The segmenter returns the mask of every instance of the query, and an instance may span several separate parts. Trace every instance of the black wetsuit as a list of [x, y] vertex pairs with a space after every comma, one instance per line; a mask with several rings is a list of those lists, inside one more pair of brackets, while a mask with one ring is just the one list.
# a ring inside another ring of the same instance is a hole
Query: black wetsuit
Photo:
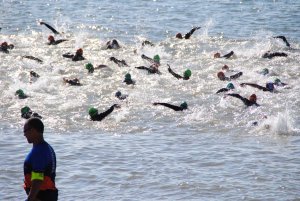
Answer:
[[136, 67], [134, 68], [140, 69], [147, 70], [149, 74], [156, 74], [154, 73], [159, 74], [160, 74], [162, 73], [158, 70], [157, 65], [156, 67], [154, 63], [153, 65], [152, 65], [149, 67], [142, 66]]
[[174, 110], [175, 111], [182, 111], [185, 109], [179, 106], [174, 105], [166, 103], [153, 103], [153, 105], [161, 105], [169, 108]]
[[281, 52], [277, 52], [271, 53], [272, 52], [269, 52], [265, 53], [262, 57], [262, 58], [266, 58], [271, 59], [274, 57], [285, 57], [289, 56], [285, 53]]
[[282, 39], [285, 43], [287, 47], [290, 47], [290, 45], [285, 36], [276, 36], [272, 38], [278, 38]]
[[151, 63], [154, 64], [160, 65], [160, 63], [155, 61], [153, 61], [155, 60], [151, 58], [143, 54], [142, 53], [141, 58], [146, 60]]
[[135, 83], [132, 79], [128, 80], [126, 79], [122, 82], [124, 82], [128, 85], [132, 85], [130, 84], [134, 85]]
[[261, 106], [255, 102], [251, 101], [246, 98], [243, 97], [238, 94], [231, 93], [233, 94], [226, 94], [229, 96], [235, 97], [241, 100], [242, 102], [243, 100], [243, 103], [247, 106], [253, 106], [251, 105]]
[[62, 79], [65, 80], [63, 81], [73, 86], [81, 86], [81, 84], [78, 79], [74, 78], [75, 79], [64, 79], [66, 78]]
[[26, 113], [21, 114], [21, 117], [25, 119], [28, 119], [33, 117], [41, 119], [43, 118], [37, 113], [33, 112], [30, 110]]
[[61, 55], [66, 58], [71, 58], [73, 62], [74, 61], [78, 61], [85, 60], [85, 59], [82, 55], [78, 54], [74, 54], [76, 55], [70, 53], [66, 53], [66, 54]]
[[227, 88], [222, 88], [220, 89], [215, 93], [217, 94], [223, 92], [227, 92], [231, 90]]
[[142, 42], [142, 46], [148, 45], [153, 46], [155, 45], [151, 42], [147, 40], [146, 40]]
[[241, 86], [246, 85], [259, 89], [263, 91], [273, 92], [273, 90], [267, 88], [256, 84], [250, 83], [242, 83], [240, 84]]
[[55, 40], [48, 43], [48, 45], [57, 45], [68, 40], [64, 39], [58, 39], [60, 40]]
[[221, 57], [226, 57], [224, 58], [229, 59], [234, 53], [232, 50], [231, 52]]
[[233, 75], [232, 75], [229, 77], [224, 77], [224, 79], [220, 79], [220, 80], [225, 81], [230, 81], [238, 78], [242, 75], [244, 74], [242, 72], [238, 72], [240, 73], [237, 73]]
[[40, 22], [41, 25], [44, 25], [48, 28], [55, 34], [61, 34], [53, 28], [53, 27], [48, 24], [44, 22]]
[[0, 48], [0, 52], [9, 53], [8, 49], [13, 49], [14, 47], [14, 45], [12, 44], [8, 45], [1, 45]]
[[185, 77], [180, 75], [176, 73], [171, 69], [169, 65], [168, 66], [168, 70], [172, 75], [178, 79], [188, 80], [189, 78], [190, 77]]
[[125, 67], [123, 66], [129, 67], [129, 66], [126, 62], [125, 60], [119, 60], [114, 57], [110, 57], [110, 60], [117, 64], [119, 67]]
[[40, 63], [44, 63], [43, 62], [42, 60], [32, 56], [22, 56], [22, 58], [24, 58], [34, 60]]
[[119, 49], [120, 47], [119, 42], [118, 44], [117, 40], [113, 39], [112, 41], [108, 41], [106, 45], [106, 48], [109, 49]]
[[189, 39], [195, 31], [201, 28], [202, 27], [196, 27], [194, 29], [193, 27], [190, 31], [189, 33], [188, 31], [187, 35], [186, 33], [184, 37], [186, 39]]
[[98, 114], [95, 115], [90, 117], [91, 120], [94, 121], [100, 121], [102, 120], [112, 112], [113, 112], [114, 109], [117, 104], [112, 105], [107, 111], [106, 111], [102, 113]]

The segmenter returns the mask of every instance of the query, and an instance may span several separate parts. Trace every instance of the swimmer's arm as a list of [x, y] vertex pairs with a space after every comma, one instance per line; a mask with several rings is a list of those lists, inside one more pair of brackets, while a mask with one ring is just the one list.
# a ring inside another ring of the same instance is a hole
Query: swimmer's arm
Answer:
[[119, 105], [115, 104], [111, 106], [108, 110], [104, 112], [99, 114], [99, 116], [101, 117], [101, 121], [103, 119], [111, 113], [113, 112], [114, 108], [116, 108], [121, 107]]
[[227, 96], [231, 96], [239, 99], [242, 101], [243, 101], [244, 104], [247, 105], [249, 104], [249, 100], [248, 99], [241, 96], [239, 94], [231, 93], [232, 94], [227, 94]]
[[223, 56], [221, 56], [226, 58], [227, 58], [227, 59], [231, 57], [234, 53], [232, 50], [231, 52]]
[[217, 94], [222, 92], [226, 92], [230, 90], [226, 88], [223, 88], [219, 90], [215, 93]]
[[141, 58], [142, 58], [152, 63], [154, 63], [154, 60], [151, 58], [143, 54], [142, 53]]
[[242, 75], [244, 74], [241, 72], [238, 73], [231, 76], [230, 75], [230, 79], [237, 79], [238, 78]]
[[240, 85], [242, 86], [247, 85], [252, 87], [257, 88], [264, 91], [270, 91], [268, 89], [262, 86], [252, 83], [241, 83]]
[[171, 69], [169, 65], [168, 66], [168, 70], [172, 75], [178, 79], [182, 79], [183, 77], [178, 74], [177, 74]]
[[48, 28], [55, 34], [61, 34], [53, 28], [53, 27], [48, 24], [44, 22], [40, 22], [41, 25], [44, 25]]
[[66, 58], [73, 58], [74, 56], [74, 55], [70, 53], [66, 53], [66, 54], [61, 55]]
[[138, 66], [140, 67], [136, 67], [134, 68], [146, 70], [150, 70], [150, 68], [143, 66]]
[[196, 30], [202, 28], [200, 27], [196, 27], [192, 29], [191, 28], [190, 32], [187, 33], [184, 38], [187, 39], [189, 39], [191, 36]]
[[180, 107], [175, 105], [173, 105], [166, 103], [153, 103], [153, 105], [161, 105], [167, 107], [176, 111], [181, 111], [184, 110]]

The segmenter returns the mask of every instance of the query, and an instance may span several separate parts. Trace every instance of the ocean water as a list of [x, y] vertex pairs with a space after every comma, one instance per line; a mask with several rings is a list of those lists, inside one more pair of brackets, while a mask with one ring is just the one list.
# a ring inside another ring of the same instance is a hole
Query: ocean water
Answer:
[[[9, 54], [0, 53], [0, 196], [0, 200], [23, 200], [27, 197], [22, 187], [23, 179], [23, 162], [31, 147], [23, 135], [23, 125], [25, 120], [21, 118], [20, 109], [26, 105], [42, 116], [46, 128], [44, 137], [56, 151], [58, 164], [56, 182], [59, 192], [59, 200], [258, 200], [300, 200], [300, 161], [299, 156], [300, 130], [300, 80], [300, 1], [229, 1], [179, 1], [175, 0], [129, 1], [32, 1], [0, 0], [0, 42], [6, 41], [16, 46]], [[226, 63], [232, 71], [224, 72], [228, 76], [242, 70], [243, 76], [231, 82], [235, 85], [234, 93], [247, 97], [255, 93], [260, 107], [245, 107], [240, 100], [215, 93], [229, 83], [217, 79], [216, 75]], [[158, 53], [161, 58], [160, 75], [152, 75], [133, 67], [150, 64], [140, 58], [142, 54], [152, 57]], [[239, 83], [248, 82], [264, 85], [278, 77], [288, 86], [276, 88], [276, 93], [265, 92], [251, 87], [241, 87]], [[115, 103], [121, 104], [121, 108], [115, 110], [101, 122], [89, 121], [88, 109], [95, 106], [101, 113]], [[39, 25], [38, 21], [46, 21], [62, 33], [54, 38], [69, 40], [56, 46], [47, 45], [47, 38], [52, 32], [44, 26]], [[161, 106], [153, 106], [152, 102], [164, 102], [179, 105], [185, 100], [188, 104], [188, 110], [177, 112]], [[85, 61], [74, 62], [61, 56], [67, 52], [75, 52], [77, 48], [83, 48]], [[193, 72], [190, 80], [178, 80], [167, 72], [168, 63], [176, 73], [182, 74], [188, 68]], [[186, 33], [194, 26], [201, 26], [189, 40], [179, 40], [174, 38], [177, 32]], [[89, 74], [84, 66], [89, 61], [95, 65], [104, 64], [110, 67]], [[117, 50], [107, 50], [103, 48], [106, 41], [116, 38], [123, 48]], [[261, 57], [267, 51], [288, 53], [288, 57], [265, 59]], [[70, 86], [63, 83], [63, 77], [80, 79], [82, 87]], [[213, 54], [218, 51], [223, 55], [233, 50], [236, 56], [231, 59], [214, 59]], [[126, 60], [130, 67], [120, 67], [108, 60], [111, 56]], [[136, 82], [134, 86], [123, 84], [125, 73], [130, 73]], [[282, 41], [272, 37], [284, 34], [292, 47], [288, 49]], [[30, 84], [28, 73], [32, 70], [39, 74], [40, 78]], [[14, 94], [19, 88], [31, 97], [20, 100]], [[119, 90], [129, 97], [123, 101], [117, 100], [114, 95]], [[23, 58], [26, 54], [42, 59], [43, 63]], [[153, 42], [154, 46], [142, 46], [142, 41], [147, 39]], [[267, 67], [271, 73], [264, 76], [258, 72]], [[252, 125], [257, 120], [258, 126]]]

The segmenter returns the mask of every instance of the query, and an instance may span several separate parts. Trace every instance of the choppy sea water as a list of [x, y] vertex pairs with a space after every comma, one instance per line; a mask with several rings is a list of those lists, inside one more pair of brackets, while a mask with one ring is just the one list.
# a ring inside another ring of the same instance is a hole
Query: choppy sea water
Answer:
[[[300, 200], [299, 147], [299, 70], [300, 38], [298, 34], [300, 29], [299, 3], [295, 1], [201, 1], [118, 1], [112, 2], [50, 1], [46, 3], [37, 1], [2, 1], [0, 10], [0, 42], [5, 41], [16, 46], [9, 54], [0, 54], [1, 121], [0, 160], [0, 200], [18, 200], [26, 198], [22, 186], [23, 173], [22, 168], [23, 162], [31, 147], [23, 136], [22, 127], [24, 120], [20, 116], [20, 108], [26, 105], [41, 115], [46, 126], [45, 138], [55, 149], [58, 162], [56, 182], [61, 200]], [[243, 76], [232, 82], [236, 87], [235, 92], [247, 97], [255, 92], [262, 107], [245, 107], [240, 100], [214, 93], [219, 89], [227, 86], [227, 82], [218, 81], [216, 74], [225, 63], [235, 72], [225, 72], [227, 76], [242, 70]], [[140, 58], [141, 54], [151, 56], [160, 54], [162, 75], [150, 75], [133, 67], [149, 64]], [[252, 82], [262, 85], [279, 77], [289, 87], [276, 87], [277, 93], [268, 93], [249, 87], [239, 87], [241, 82]], [[102, 111], [107, 110], [115, 102], [122, 106], [101, 122], [90, 122], [87, 111], [92, 105]], [[48, 46], [46, 42], [50, 31], [36, 22], [42, 19], [64, 33], [56, 37], [70, 40], [57, 46]], [[183, 112], [176, 112], [160, 106], [153, 106], [152, 102], [179, 104], [185, 100], [190, 108]], [[74, 62], [62, 57], [62, 53], [73, 52], [78, 48], [83, 48], [86, 61]], [[189, 81], [178, 80], [167, 72], [167, 63], [175, 71], [182, 74], [187, 67], [193, 72]], [[194, 26], [201, 26], [189, 40], [175, 40], [174, 35], [178, 32], [187, 33]], [[288, 53], [288, 58], [262, 59], [262, 54], [269, 50]], [[87, 62], [109, 65], [107, 69], [98, 70], [89, 75], [84, 66]], [[103, 50], [104, 43], [113, 38], [119, 40], [122, 48], [118, 50]], [[62, 77], [78, 77], [83, 85], [79, 87], [64, 85]], [[214, 59], [213, 54], [218, 51], [224, 54], [232, 50], [236, 53], [233, 59]], [[112, 56], [125, 60], [131, 67], [119, 67], [108, 60]], [[124, 75], [129, 72], [136, 83], [135, 87], [123, 84]], [[16, 99], [14, 92], [20, 88], [31, 97], [23, 100]], [[127, 101], [119, 101], [113, 96], [117, 90], [129, 95]], [[271, 37], [284, 34], [293, 48], [287, 48], [281, 40]], [[29, 83], [29, 70], [37, 72], [41, 77], [35, 82]], [[44, 60], [42, 64], [21, 57], [29, 54]], [[155, 43], [154, 47], [142, 47], [141, 42], [146, 39]], [[264, 76], [258, 73], [264, 68], [268, 68], [271, 74]], [[252, 126], [253, 121], [258, 121], [258, 126]]]

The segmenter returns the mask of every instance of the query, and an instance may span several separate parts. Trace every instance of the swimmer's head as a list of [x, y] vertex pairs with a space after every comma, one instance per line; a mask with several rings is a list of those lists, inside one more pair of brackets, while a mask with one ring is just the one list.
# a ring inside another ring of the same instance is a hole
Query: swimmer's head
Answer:
[[250, 101], [252, 102], [256, 102], [257, 98], [255, 94], [252, 94], [249, 98]]
[[223, 72], [219, 72], [218, 71], [217, 76], [220, 80], [224, 80], [225, 78], [225, 74]]
[[50, 42], [54, 42], [55, 40], [53, 36], [51, 35], [48, 36], [48, 41]]
[[221, 56], [221, 54], [217, 52], [217, 53], [214, 54], [214, 58], [220, 58]]
[[98, 114], [98, 110], [92, 107], [91, 107], [88, 112], [90, 113], [88, 114], [92, 117]]
[[155, 55], [153, 58], [153, 59], [156, 63], [160, 63], [160, 56], [159, 55]]
[[21, 89], [18, 90], [14, 93], [20, 97], [24, 97], [25, 95], [24, 91]]
[[129, 73], [128, 72], [125, 76], [125, 80], [131, 80], [131, 74]]
[[115, 94], [115, 97], [120, 97], [121, 96], [121, 92], [119, 91], [118, 90]]
[[2, 44], [1, 42], [1, 47], [4, 48], [8, 47], [8, 46], [7, 42], [3, 42]]
[[278, 78], [277, 77], [274, 81], [275, 84], [280, 84], [281, 82], [282, 81]]
[[88, 71], [88, 72], [93, 73], [94, 72], [94, 68], [92, 64], [90, 63], [86, 64], [85, 66]]
[[232, 83], [228, 83], [227, 87], [225, 88], [230, 89], [234, 89], [235, 88], [233, 84]]
[[28, 106], [24, 106], [26, 107], [21, 108], [21, 113], [22, 115], [27, 113], [30, 112], [30, 108]]
[[229, 67], [226, 65], [225, 64], [222, 68], [222, 70], [229, 70]]
[[269, 91], [273, 91], [274, 89], [274, 84], [271, 82], [267, 83], [266, 82], [266, 87]]
[[184, 73], [184, 78], [188, 78], [187, 79], [191, 76], [192, 73], [190, 69], [187, 69]]
[[186, 102], [183, 102], [180, 106], [181, 108], [186, 109], [188, 108], [188, 106]]
[[83, 55], [83, 51], [82, 48], [78, 48], [80, 49], [77, 49], [76, 54], [77, 55]]
[[181, 33], [177, 33], [176, 36], [176, 38], [181, 39], [183, 38]]
[[266, 68], [264, 68], [261, 72], [262, 75], [266, 75], [269, 74], [269, 70]]

